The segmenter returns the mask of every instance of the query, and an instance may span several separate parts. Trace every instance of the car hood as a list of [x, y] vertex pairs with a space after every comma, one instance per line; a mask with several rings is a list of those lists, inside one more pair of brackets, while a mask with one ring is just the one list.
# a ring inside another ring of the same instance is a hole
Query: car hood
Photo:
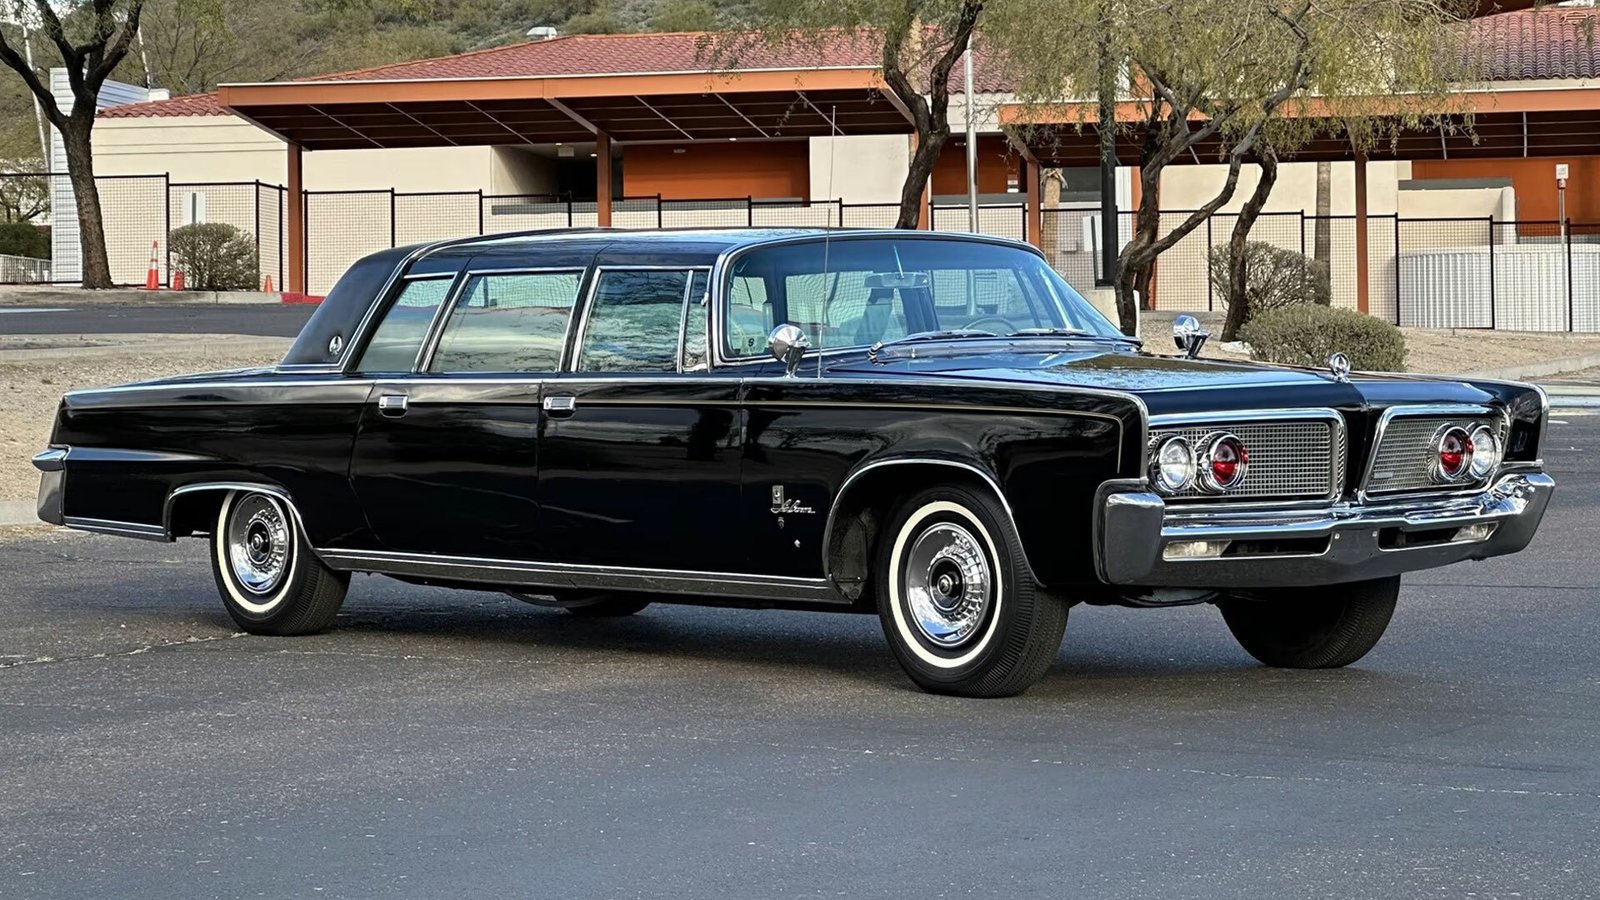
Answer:
[[844, 377], [913, 377], [1006, 382], [1031, 385], [1120, 391], [1138, 395], [1153, 414], [1196, 411], [1314, 406], [1349, 409], [1417, 402], [1489, 403], [1491, 394], [1460, 381], [1441, 377], [1358, 373], [1343, 383], [1327, 371], [1214, 359], [1189, 359], [1101, 348], [1052, 349], [1030, 352], [1013, 348], [993, 353], [959, 353], [939, 352], [876, 363], [861, 359], [829, 367], [829, 374]]

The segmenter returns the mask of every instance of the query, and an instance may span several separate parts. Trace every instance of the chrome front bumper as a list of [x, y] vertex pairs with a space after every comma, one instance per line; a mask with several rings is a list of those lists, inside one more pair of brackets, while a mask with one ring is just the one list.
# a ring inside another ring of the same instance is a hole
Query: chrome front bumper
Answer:
[[[1096, 564], [1101, 581], [1115, 585], [1212, 589], [1287, 587], [1357, 581], [1517, 552], [1525, 547], [1536, 532], [1554, 489], [1554, 481], [1540, 470], [1501, 475], [1489, 488], [1469, 495], [1362, 503], [1341, 503], [1315, 508], [1193, 511], [1171, 506], [1139, 482], [1109, 482], [1099, 491], [1095, 527]], [[1211, 542], [1204, 549], [1217, 555], [1181, 556], [1198, 548], [1196, 542]]]

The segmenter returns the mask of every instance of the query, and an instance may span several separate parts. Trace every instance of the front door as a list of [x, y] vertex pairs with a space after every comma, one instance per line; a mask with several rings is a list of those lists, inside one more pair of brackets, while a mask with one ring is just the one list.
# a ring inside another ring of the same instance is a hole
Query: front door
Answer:
[[585, 270], [576, 268], [467, 273], [445, 303], [447, 307], [430, 334], [407, 346], [418, 371], [390, 376], [406, 352], [383, 340], [390, 318], [381, 323], [367, 356], [388, 353], [370, 365], [365, 355], [360, 366], [377, 379], [357, 437], [351, 468], [353, 484], [377, 538], [391, 551], [499, 559], [537, 560], [549, 558], [541, 537], [542, 516], [537, 491], [542, 399], [556, 373]]
[[739, 533], [740, 425], [737, 375], [711, 374], [705, 365], [706, 271], [693, 269], [610, 266], [600, 262], [567, 373], [545, 385], [544, 401], [549, 411], [541, 447], [539, 495], [547, 548], [553, 560], [586, 565], [719, 572], [744, 571]]

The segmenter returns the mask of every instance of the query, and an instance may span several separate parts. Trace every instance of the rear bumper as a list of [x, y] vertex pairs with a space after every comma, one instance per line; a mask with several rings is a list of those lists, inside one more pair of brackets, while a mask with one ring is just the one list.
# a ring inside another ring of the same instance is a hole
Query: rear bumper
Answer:
[[1286, 587], [1363, 580], [1517, 552], [1530, 543], [1554, 491], [1554, 480], [1539, 470], [1502, 475], [1491, 487], [1471, 495], [1364, 504], [1342, 503], [1314, 509], [1190, 511], [1167, 505], [1160, 496], [1133, 482], [1107, 484], [1100, 491], [1096, 514], [1096, 563], [1100, 580], [1112, 585], [1214, 589]]
[[58, 525], [64, 524], [64, 481], [67, 450], [63, 448], [53, 448], [33, 456], [32, 464], [41, 472], [41, 481], [38, 496], [37, 512], [38, 518], [47, 523]]

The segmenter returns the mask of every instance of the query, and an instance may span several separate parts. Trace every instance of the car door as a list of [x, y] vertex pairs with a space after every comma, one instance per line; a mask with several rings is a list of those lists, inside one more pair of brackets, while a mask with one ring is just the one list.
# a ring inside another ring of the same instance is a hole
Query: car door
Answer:
[[[380, 354], [372, 365], [364, 356], [359, 366], [377, 379], [356, 440], [351, 469], [352, 482], [376, 536], [391, 551], [534, 561], [549, 557], [541, 538], [542, 515], [537, 495], [542, 386], [557, 373], [586, 269], [583, 265], [476, 272], [469, 266], [445, 299], [434, 304], [437, 314], [421, 342], [410, 335], [402, 346], [386, 340], [389, 318], [382, 322], [366, 355]], [[412, 353], [413, 371], [397, 373], [406, 352]]]
[[609, 266], [599, 263], [565, 373], [546, 385], [545, 402], [549, 415], [540, 447], [539, 493], [546, 546], [556, 559], [576, 564], [697, 571], [743, 571], [737, 535], [740, 468], [737, 375], [712, 373], [706, 365], [707, 271], [688, 267]]

